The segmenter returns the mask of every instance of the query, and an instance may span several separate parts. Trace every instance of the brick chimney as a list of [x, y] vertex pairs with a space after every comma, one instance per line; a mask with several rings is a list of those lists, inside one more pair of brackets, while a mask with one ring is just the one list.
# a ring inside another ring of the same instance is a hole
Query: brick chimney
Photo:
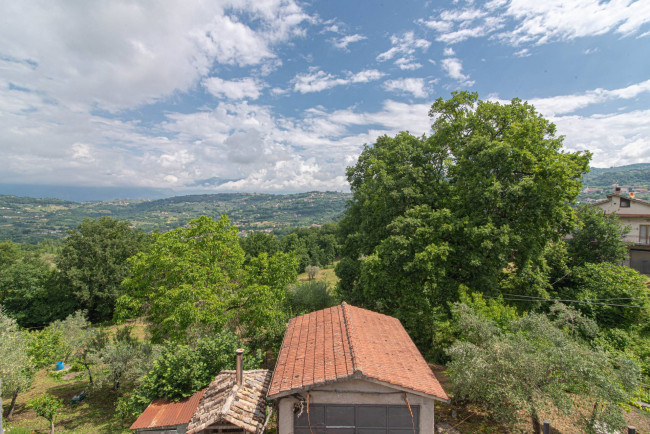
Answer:
[[244, 349], [237, 349], [236, 352], [236, 382], [238, 386], [241, 386], [243, 382], [243, 357]]

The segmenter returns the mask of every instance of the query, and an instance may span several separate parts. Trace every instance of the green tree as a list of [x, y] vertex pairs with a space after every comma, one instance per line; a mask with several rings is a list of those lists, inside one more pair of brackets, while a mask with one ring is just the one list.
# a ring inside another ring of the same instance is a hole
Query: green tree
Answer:
[[242, 248], [246, 254], [247, 260], [258, 256], [262, 253], [266, 253], [271, 256], [280, 250], [280, 243], [276, 235], [263, 232], [253, 232], [246, 236], [239, 239]]
[[298, 283], [294, 285], [290, 285], [287, 290], [287, 298], [288, 310], [294, 315], [299, 315], [327, 308], [338, 304], [337, 300], [330, 293], [327, 283], [320, 281], [311, 281]]
[[587, 263], [572, 270], [569, 286], [562, 288], [559, 293], [566, 298], [584, 300], [575, 306], [585, 315], [595, 320], [600, 327], [607, 328], [613, 327], [627, 329], [637, 324], [645, 324], [649, 321], [650, 297], [646, 283], [646, 278], [631, 268], [605, 262], [603, 263]]
[[63, 401], [60, 399], [48, 394], [45, 394], [28, 400], [27, 407], [35, 411], [37, 415], [42, 417], [50, 422], [50, 434], [54, 434], [54, 428], [56, 420], [61, 408], [63, 408]]
[[607, 262], [618, 265], [624, 261], [628, 256], [627, 244], [622, 240], [629, 231], [629, 227], [622, 225], [616, 214], [605, 214], [599, 209], [595, 207], [583, 206], [578, 209], [578, 226], [572, 231], [571, 236], [566, 242], [571, 264], [577, 266], [587, 263], [598, 263]]
[[555, 126], [538, 114], [532, 106], [517, 99], [508, 104], [479, 101], [475, 93], [454, 92], [449, 100], [438, 99], [432, 106], [433, 134], [417, 138], [403, 131], [393, 138], [384, 136], [363, 150], [356, 165], [346, 172], [354, 196], [339, 226], [342, 239], [342, 260], [338, 267], [342, 298], [399, 317], [422, 348], [426, 348], [432, 340], [433, 319], [440, 307], [457, 300], [461, 285], [496, 296], [502, 288], [520, 294], [545, 297], [549, 288], [545, 260], [548, 245], [557, 241], [575, 225], [575, 212], [571, 206], [580, 191], [582, 175], [587, 171], [590, 154], [563, 152], [562, 137], [555, 136]]
[[0, 305], [0, 377], [2, 385], [2, 396], [12, 399], [10, 405], [7, 416], [7, 420], [11, 420], [18, 395], [28, 389], [31, 385], [35, 368], [28, 353], [28, 337], [25, 331], [21, 330], [18, 326], [15, 320], [8, 316]]
[[157, 356], [158, 348], [146, 342], [139, 341], [131, 335], [131, 327], [127, 326], [119, 329], [110, 341], [104, 344], [102, 349], [89, 355], [92, 363], [100, 368], [98, 373], [96, 382], [98, 387], [108, 386], [115, 392], [122, 395], [133, 390], [139, 380], [151, 367]]
[[[236, 335], [227, 330], [209, 337], [202, 338], [190, 345], [173, 342], [167, 342], [163, 347], [160, 355], [155, 361], [138, 386], [132, 393], [118, 401], [118, 412], [125, 418], [136, 417], [153, 399], [162, 398], [176, 401], [182, 399], [207, 386], [222, 369], [235, 369], [235, 351], [239, 348], [243, 348]], [[257, 369], [262, 361], [261, 351], [255, 352], [245, 351], [244, 364], [244, 369]]]
[[153, 340], [159, 343], [165, 339], [181, 341], [191, 336], [204, 336], [227, 326], [247, 336], [253, 337], [266, 335], [270, 328], [276, 329], [277, 319], [283, 314], [279, 309], [283, 301], [285, 286], [296, 280], [296, 265], [292, 255], [277, 253], [270, 257], [264, 253], [256, 258], [252, 258], [249, 265], [244, 266], [245, 254], [238, 242], [237, 228], [231, 225], [230, 220], [225, 215], [218, 221], [205, 216], [191, 221], [187, 228], [179, 228], [169, 232], [155, 235], [153, 244], [147, 253], [142, 252], [131, 259], [133, 275], [124, 280], [126, 293], [120, 300], [120, 309], [118, 313], [121, 317], [143, 314], [149, 319]]
[[64, 317], [68, 314], [71, 307], [69, 300], [63, 295], [58, 293], [53, 283], [52, 274], [53, 276], [52, 264], [45, 260], [41, 252], [24, 251], [9, 241], [0, 245], [0, 302], [22, 327], [41, 327], [56, 319]]
[[142, 231], [131, 229], [129, 222], [106, 217], [102, 217], [96, 220], [86, 219], [75, 229], [69, 231], [61, 252], [57, 259], [60, 287], [64, 293], [71, 293], [76, 301], [75, 310], [80, 309], [87, 311], [90, 322], [98, 322], [112, 319], [116, 299], [122, 294], [120, 283], [130, 273], [127, 259], [146, 247], [148, 238]]
[[454, 308], [454, 314], [460, 333], [459, 340], [448, 350], [451, 357], [448, 369], [455, 399], [467, 399], [480, 405], [496, 419], [505, 423], [513, 423], [512, 415], [525, 410], [530, 416], [534, 432], [540, 432], [540, 413], [549, 409], [555, 409], [568, 414], [573, 405], [573, 397], [577, 396], [594, 406], [588, 420], [576, 421], [576, 425], [583, 424], [587, 432], [594, 432], [598, 426], [606, 426], [610, 429], [621, 429], [625, 422], [622, 413], [622, 406], [631, 396], [638, 386], [638, 368], [628, 359], [612, 357], [600, 350], [594, 349], [556, 325], [544, 315], [532, 313], [510, 321], [506, 330], [466, 305], [457, 303]]

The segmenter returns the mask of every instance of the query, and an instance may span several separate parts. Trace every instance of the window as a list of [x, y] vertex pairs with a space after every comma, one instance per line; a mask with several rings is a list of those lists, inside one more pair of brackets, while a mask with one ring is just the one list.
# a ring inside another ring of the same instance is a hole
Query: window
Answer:
[[629, 199], [621, 198], [620, 201], [620, 207], [624, 207], [629, 208], [630, 206], [630, 201]]
[[639, 228], [639, 244], [643, 244], [647, 245], [650, 244], [650, 225], [640, 225]]

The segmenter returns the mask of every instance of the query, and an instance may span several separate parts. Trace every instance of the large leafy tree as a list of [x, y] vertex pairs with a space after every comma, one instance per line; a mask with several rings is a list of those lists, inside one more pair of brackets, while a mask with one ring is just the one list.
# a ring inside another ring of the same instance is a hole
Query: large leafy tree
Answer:
[[142, 231], [132, 229], [128, 222], [106, 217], [94, 220], [86, 219], [75, 229], [70, 231], [57, 261], [61, 291], [65, 293], [71, 293], [76, 302], [75, 309], [81, 309], [86, 311], [91, 322], [105, 321], [112, 318], [116, 300], [122, 294], [120, 284], [129, 272], [127, 259], [146, 247], [148, 238]]
[[343, 298], [400, 317], [421, 346], [428, 346], [430, 323], [436, 307], [457, 299], [461, 284], [486, 293], [497, 293], [504, 281], [511, 292], [545, 297], [544, 272], [544, 254], [550, 242], [557, 241], [575, 225], [575, 213], [571, 206], [581, 188], [581, 178], [588, 168], [589, 154], [562, 152], [562, 136], [555, 136], [555, 126], [538, 114], [532, 106], [517, 99], [508, 104], [479, 101], [475, 93], [455, 92], [449, 100], [437, 99], [429, 114], [434, 119], [432, 136], [417, 137], [402, 132], [395, 137], [380, 137], [375, 144], [365, 147], [356, 165], [347, 171], [353, 198], [340, 225], [343, 241], [342, 260], [338, 268]]
[[241, 334], [252, 338], [275, 334], [283, 316], [281, 309], [286, 285], [296, 279], [296, 262], [290, 254], [279, 253], [269, 256], [265, 253], [251, 259], [249, 265], [244, 266], [245, 254], [238, 241], [238, 231], [224, 214], [218, 221], [206, 216], [190, 221], [188, 227], [176, 229], [166, 233], [154, 235], [154, 241], [148, 252], [141, 252], [131, 259], [132, 275], [123, 281], [126, 294], [119, 300], [121, 317], [143, 313], [151, 323], [153, 340], [159, 342], [165, 339], [182, 340], [195, 335], [203, 335], [229, 327]]

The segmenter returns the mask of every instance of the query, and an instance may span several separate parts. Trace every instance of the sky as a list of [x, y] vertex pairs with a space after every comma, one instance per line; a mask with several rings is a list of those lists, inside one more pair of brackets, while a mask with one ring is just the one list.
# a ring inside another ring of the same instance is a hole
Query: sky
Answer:
[[364, 145], [373, 143], [378, 136], [406, 130], [416, 135], [431, 134], [430, 105], [438, 98], [449, 98], [453, 90], [478, 91], [479, 98], [506, 102], [515, 97], [531, 102], [563, 134], [565, 151], [588, 150], [593, 153], [592, 165], [602, 168], [650, 161], [650, 0], [589, 0], [393, 1], [199, 0], [123, 1], [23, 0], [0, 3], [0, 184], [165, 189], [176, 191], [252, 192], [349, 191], [344, 169], [354, 164]]

